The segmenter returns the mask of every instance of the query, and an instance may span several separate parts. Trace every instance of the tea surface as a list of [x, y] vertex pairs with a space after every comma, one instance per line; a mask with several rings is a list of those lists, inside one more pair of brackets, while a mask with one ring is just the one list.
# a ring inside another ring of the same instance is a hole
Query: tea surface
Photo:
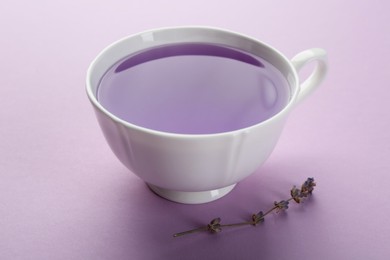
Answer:
[[277, 113], [287, 104], [290, 94], [287, 82], [278, 70], [265, 60], [246, 52], [222, 45], [198, 43], [186, 43], [160, 46], [142, 51], [131, 55], [119, 61], [110, 68], [102, 78], [98, 88], [97, 96], [99, 103], [114, 115], [130, 123], [143, 127], [160, 131], [185, 134], [207, 134], [231, 131], [257, 124], [271, 117]]

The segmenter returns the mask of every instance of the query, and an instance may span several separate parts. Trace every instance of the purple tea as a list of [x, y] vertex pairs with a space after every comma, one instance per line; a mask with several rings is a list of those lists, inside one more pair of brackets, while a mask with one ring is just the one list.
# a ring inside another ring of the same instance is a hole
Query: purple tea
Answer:
[[105, 74], [102, 78], [98, 88], [97, 98], [103, 107], [116, 116], [128, 122], [142, 127], [160, 131], [184, 134], [207, 134], [231, 131], [257, 124], [271, 117], [283, 109], [287, 103], [290, 95], [287, 81], [277, 69], [265, 60], [247, 52], [223, 45], [200, 43], [182, 43], [165, 45], [144, 50], [130, 55], [114, 64]]

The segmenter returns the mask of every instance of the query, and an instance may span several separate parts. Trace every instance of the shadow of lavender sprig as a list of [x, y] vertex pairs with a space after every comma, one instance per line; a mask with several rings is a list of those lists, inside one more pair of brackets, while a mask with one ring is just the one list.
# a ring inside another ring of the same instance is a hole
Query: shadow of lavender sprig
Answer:
[[309, 178], [298, 188], [294, 185], [290, 191], [290, 196], [288, 199], [274, 202], [274, 206], [264, 213], [263, 211], [259, 211], [259, 212], [252, 215], [251, 220], [243, 222], [231, 224], [221, 224], [221, 218], [219, 217], [212, 220], [205, 226], [182, 232], [176, 233], [172, 236], [177, 237], [193, 233], [204, 231], [212, 233], [217, 233], [221, 232], [223, 228], [242, 226], [249, 225], [255, 226], [265, 221], [265, 217], [269, 214], [274, 211], [279, 212], [287, 210], [289, 206], [290, 201], [294, 200], [293, 201], [299, 204], [312, 195], [313, 190], [316, 185], [314, 178]]

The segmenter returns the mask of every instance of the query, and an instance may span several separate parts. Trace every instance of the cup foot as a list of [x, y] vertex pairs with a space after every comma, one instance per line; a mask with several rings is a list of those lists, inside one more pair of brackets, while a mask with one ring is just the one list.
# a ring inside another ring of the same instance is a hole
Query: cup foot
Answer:
[[230, 192], [234, 188], [236, 184], [231, 185], [223, 188], [213, 190], [196, 192], [191, 192], [177, 191], [166, 189], [147, 183], [150, 189], [158, 195], [164, 198], [175, 202], [187, 204], [198, 204], [210, 202], [218, 199], [224, 196]]

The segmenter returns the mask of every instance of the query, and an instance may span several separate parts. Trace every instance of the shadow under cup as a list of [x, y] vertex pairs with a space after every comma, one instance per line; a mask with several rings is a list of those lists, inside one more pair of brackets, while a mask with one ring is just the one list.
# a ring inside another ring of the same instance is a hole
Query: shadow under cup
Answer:
[[229, 192], [235, 184], [255, 171], [270, 155], [281, 133], [287, 113], [297, 95], [298, 85], [296, 73], [290, 62], [276, 50], [253, 39], [234, 33], [217, 29], [205, 28], [179, 28], [163, 29], [145, 32], [122, 39], [103, 50], [90, 66], [87, 79], [87, 91], [108, 144], [121, 162], [142, 179], [159, 195], [173, 201], [185, 203], [204, 203], [220, 198]]

